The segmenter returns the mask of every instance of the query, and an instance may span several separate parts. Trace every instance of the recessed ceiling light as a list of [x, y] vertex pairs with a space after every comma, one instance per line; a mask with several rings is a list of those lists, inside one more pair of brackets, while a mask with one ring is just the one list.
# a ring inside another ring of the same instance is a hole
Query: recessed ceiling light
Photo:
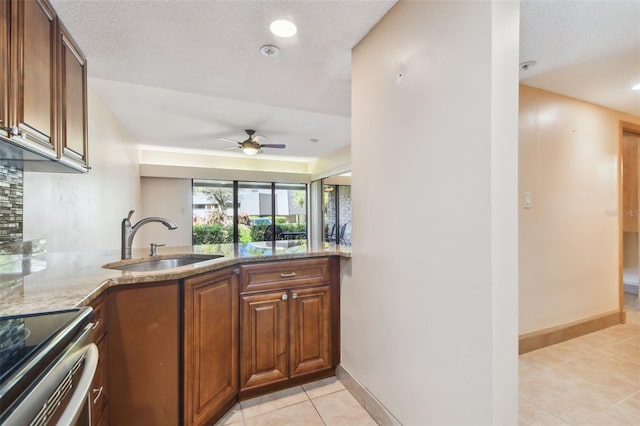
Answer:
[[519, 64], [519, 69], [522, 71], [526, 71], [530, 69], [536, 65], [538, 63], [535, 61], [527, 61]]
[[273, 21], [270, 25], [270, 29], [273, 34], [279, 37], [287, 38], [292, 36], [296, 34], [297, 30], [296, 26], [293, 22], [283, 19]]
[[635, 85], [632, 88], [632, 90], [640, 91], [640, 83]]

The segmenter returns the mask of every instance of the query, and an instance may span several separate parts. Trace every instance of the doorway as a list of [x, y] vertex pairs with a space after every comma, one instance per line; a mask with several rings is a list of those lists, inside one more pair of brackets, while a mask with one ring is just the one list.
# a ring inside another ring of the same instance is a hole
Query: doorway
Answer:
[[639, 197], [640, 179], [639, 167], [640, 163], [640, 126], [629, 123], [621, 123], [620, 141], [621, 163], [621, 178], [620, 215], [621, 219], [620, 234], [620, 307], [621, 312], [640, 309], [640, 231], [640, 201]]

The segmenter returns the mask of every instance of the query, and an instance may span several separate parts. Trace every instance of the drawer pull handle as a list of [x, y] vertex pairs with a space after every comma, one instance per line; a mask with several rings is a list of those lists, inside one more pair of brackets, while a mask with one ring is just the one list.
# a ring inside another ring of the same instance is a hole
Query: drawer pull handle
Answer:
[[102, 320], [98, 320], [94, 323], [93, 328], [94, 330], [97, 329], [101, 321]]
[[93, 401], [93, 404], [96, 404], [99, 399], [102, 395], [103, 391], [103, 386], [102, 386], [98, 389], [94, 388], [93, 391], [94, 394], [97, 393], [97, 395]]
[[295, 277], [296, 275], [295, 271], [290, 273], [281, 273], [280, 275], [282, 278]]

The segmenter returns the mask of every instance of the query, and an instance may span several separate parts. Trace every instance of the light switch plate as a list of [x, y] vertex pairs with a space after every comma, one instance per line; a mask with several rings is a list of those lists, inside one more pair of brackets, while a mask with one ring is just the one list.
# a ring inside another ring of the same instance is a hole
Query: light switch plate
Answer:
[[532, 197], [531, 192], [524, 192], [523, 197], [523, 207], [526, 209], [530, 209], [532, 206]]

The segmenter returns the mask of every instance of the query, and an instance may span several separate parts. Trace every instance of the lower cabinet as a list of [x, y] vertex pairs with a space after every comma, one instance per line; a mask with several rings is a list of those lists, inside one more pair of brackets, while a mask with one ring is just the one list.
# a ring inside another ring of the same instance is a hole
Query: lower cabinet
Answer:
[[[246, 398], [307, 381], [333, 375], [339, 360], [339, 300], [336, 259], [329, 258], [262, 263], [241, 266], [241, 274], [240, 319], [240, 399]], [[252, 291], [255, 289], [269, 289], [269, 291]]]
[[238, 269], [227, 269], [190, 278], [184, 280], [184, 366], [183, 375], [184, 397], [184, 424], [193, 425], [208, 424], [218, 419], [237, 402], [238, 384]]
[[167, 281], [163, 282], [117, 286], [109, 289], [107, 308], [108, 349], [109, 421], [111, 425], [134, 425], [174, 426], [181, 423], [180, 412], [180, 394], [181, 390], [180, 371], [181, 350], [180, 339], [181, 334], [180, 281]]
[[332, 375], [339, 361], [339, 265], [337, 257], [243, 264], [178, 280], [109, 287], [106, 300], [95, 309], [104, 313], [104, 328], [96, 327], [96, 333], [104, 336], [98, 342], [102, 362], [94, 383], [97, 415], [93, 425], [197, 425], [212, 424], [223, 416], [238, 400]]

